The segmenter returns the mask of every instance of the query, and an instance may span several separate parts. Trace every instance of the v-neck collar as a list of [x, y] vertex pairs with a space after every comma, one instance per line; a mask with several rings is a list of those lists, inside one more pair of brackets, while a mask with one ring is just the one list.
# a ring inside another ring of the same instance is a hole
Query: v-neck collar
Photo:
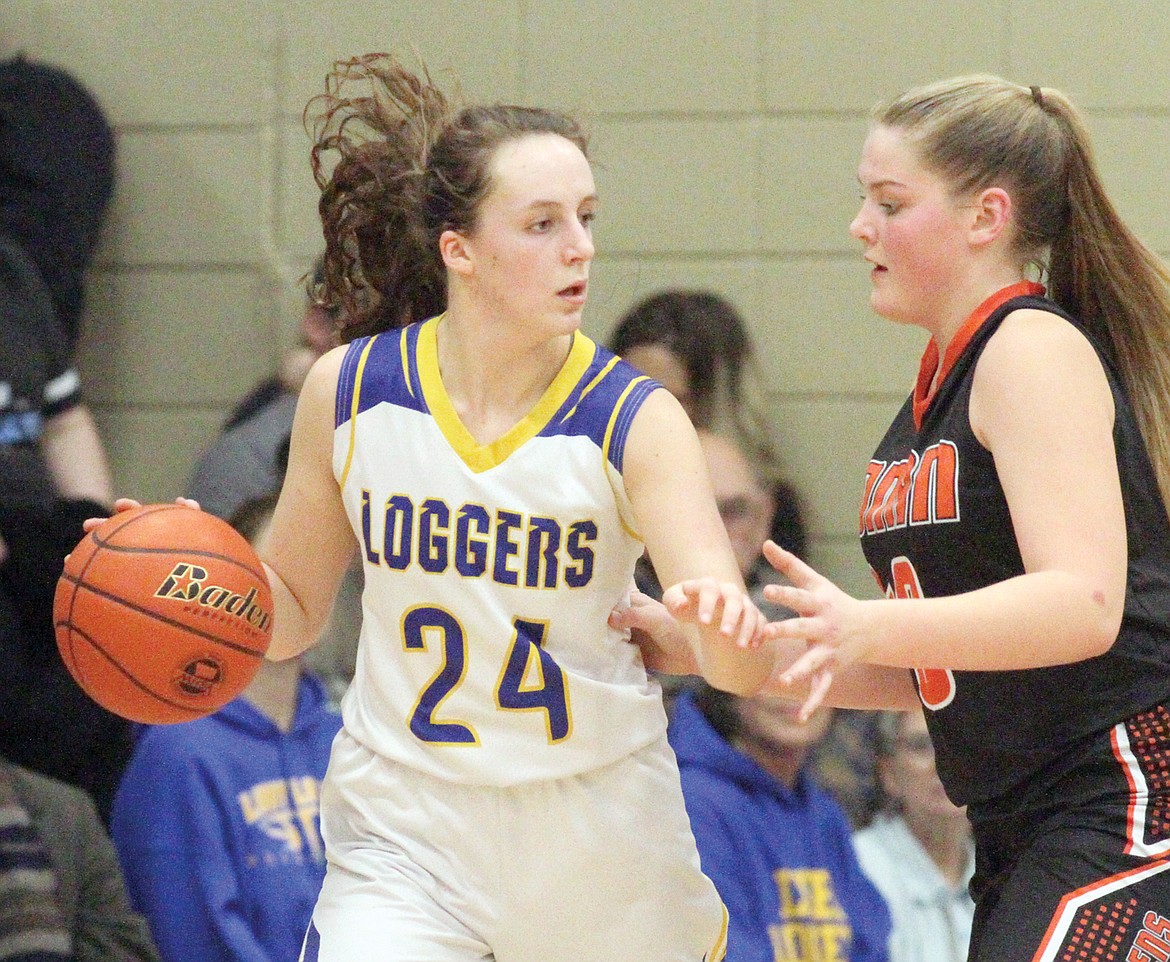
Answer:
[[916, 429], [920, 429], [927, 410], [950, 371], [975, 334], [994, 311], [1011, 299], [1024, 296], [1041, 296], [1045, 291], [1043, 285], [1030, 281], [1021, 281], [1000, 290], [984, 300], [966, 319], [950, 342], [942, 359], [940, 369], [938, 342], [933, 336], [929, 341], [922, 357], [913, 396], [913, 412]]
[[449, 445], [473, 472], [479, 473], [504, 462], [510, 455], [540, 432], [562, 406], [572, 390], [593, 361], [596, 347], [590, 339], [575, 333], [565, 362], [547, 389], [531, 410], [501, 437], [487, 444], [478, 443], [459, 418], [440, 376], [437, 345], [437, 330], [441, 315], [424, 322], [419, 333], [416, 356], [419, 378], [426, 404]]

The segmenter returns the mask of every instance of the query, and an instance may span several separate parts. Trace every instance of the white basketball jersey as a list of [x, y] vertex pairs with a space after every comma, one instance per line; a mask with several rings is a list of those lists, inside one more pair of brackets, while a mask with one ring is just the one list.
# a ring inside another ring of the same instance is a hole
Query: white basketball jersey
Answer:
[[656, 384], [578, 332], [562, 370], [529, 415], [491, 445], [478, 445], [461, 424], [439, 378], [436, 347], [437, 319], [352, 342], [339, 376], [333, 467], [364, 558], [363, 622], [355, 679], [342, 703], [347, 731], [373, 751], [450, 781], [498, 786], [572, 775], [609, 764], [655, 741], [666, 727], [659, 686], [647, 678], [638, 649], [606, 624], [610, 611], [625, 599], [641, 546], [622, 481], [623, 447], [634, 415]]

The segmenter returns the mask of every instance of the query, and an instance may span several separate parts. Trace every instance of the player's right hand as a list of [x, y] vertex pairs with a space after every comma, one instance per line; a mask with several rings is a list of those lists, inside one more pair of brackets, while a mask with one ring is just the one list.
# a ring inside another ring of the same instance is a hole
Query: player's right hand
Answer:
[[868, 638], [858, 619], [859, 602], [797, 557], [769, 540], [763, 546], [764, 557], [789, 583], [765, 585], [764, 594], [769, 601], [795, 611], [795, 617], [771, 623], [766, 628], [766, 635], [773, 640], [802, 642], [806, 649], [796, 660], [774, 674], [769, 687], [792, 691], [805, 684], [809, 685], [809, 691], [798, 717], [804, 722], [823, 702], [837, 674], [853, 663], [866, 660]]
[[630, 641], [641, 648], [644, 664], [650, 669], [675, 675], [699, 674], [699, 667], [693, 648], [680, 626], [663, 604], [631, 586], [628, 605], [619, 605], [609, 615], [609, 624], [613, 629], [630, 631]]

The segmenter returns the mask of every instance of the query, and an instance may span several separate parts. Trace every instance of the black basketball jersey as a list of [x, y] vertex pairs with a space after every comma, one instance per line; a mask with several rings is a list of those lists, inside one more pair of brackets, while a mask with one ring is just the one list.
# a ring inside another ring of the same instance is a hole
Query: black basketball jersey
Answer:
[[[1096, 735], [1170, 696], [1170, 526], [1145, 446], [1120, 381], [1098, 346], [1115, 403], [1114, 439], [1125, 509], [1128, 543], [1127, 591], [1120, 637], [1106, 654], [1069, 665], [1013, 671], [915, 671], [915, 679], [937, 750], [938, 771], [953, 801], [962, 804], [996, 800], [993, 809], [1033, 795], [1074, 767]], [[1040, 286], [1028, 283], [1011, 286], [988, 300], [968, 321], [948, 351], [941, 383], [927, 405], [921, 398], [921, 384], [933, 369], [933, 355], [924, 360], [916, 412], [915, 395], [906, 400], [869, 464], [860, 518], [861, 542], [868, 561], [889, 596], [938, 597], [974, 590], [1025, 572], [993, 456], [976, 439], [969, 423], [969, 400], [976, 364], [989, 338], [1010, 312], [1025, 308], [1045, 310], [1077, 323], [1042, 294]]]

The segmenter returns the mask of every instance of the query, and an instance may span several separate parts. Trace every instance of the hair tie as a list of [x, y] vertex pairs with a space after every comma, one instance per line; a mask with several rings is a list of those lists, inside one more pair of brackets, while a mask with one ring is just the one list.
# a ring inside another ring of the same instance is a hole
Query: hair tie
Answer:
[[1034, 103], [1043, 108], [1044, 106], [1044, 99], [1042, 90], [1039, 86], [1031, 85], [1029, 88]]

